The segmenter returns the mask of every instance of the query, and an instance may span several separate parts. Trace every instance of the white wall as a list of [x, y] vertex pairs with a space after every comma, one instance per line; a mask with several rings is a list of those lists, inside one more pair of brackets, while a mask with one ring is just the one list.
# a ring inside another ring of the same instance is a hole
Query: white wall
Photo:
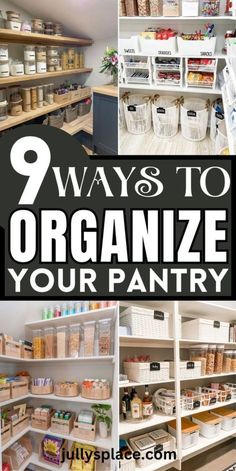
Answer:
[[117, 37], [106, 39], [95, 42], [92, 47], [86, 48], [86, 53], [85, 57], [86, 61], [86, 65], [93, 67], [93, 71], [88, 77], [86, 83], [91, 86], [98, 85], [106, 84], [111, 82], [111, 76], [109, 75], [99, 73], [101, 65], [103, 55], [107, 46], [117, 48]]

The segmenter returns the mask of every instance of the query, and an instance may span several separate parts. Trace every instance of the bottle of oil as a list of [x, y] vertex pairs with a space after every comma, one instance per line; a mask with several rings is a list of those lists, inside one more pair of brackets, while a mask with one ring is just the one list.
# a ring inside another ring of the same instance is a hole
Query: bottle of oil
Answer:
[[131, 415], [133, 420], [142, 420], [142, 401], [139, 397], [137, 393], [134, 393], [134, 396], [131, 402]]
[[128, 388], [124, 388], [124, 395], [122, 399], [122, 409], [123, 419], [125, 420], [129, 420], [131, 417], [131, 401], [130, 396], [128, 392]]
[[149, 393], [148, 389], [148, 385], [145, 385], [145, 391], [144, 396], [142, 402], [142, 411], [143, 419], [150, 419], [153, 414], [153, 406], [152, 397]]

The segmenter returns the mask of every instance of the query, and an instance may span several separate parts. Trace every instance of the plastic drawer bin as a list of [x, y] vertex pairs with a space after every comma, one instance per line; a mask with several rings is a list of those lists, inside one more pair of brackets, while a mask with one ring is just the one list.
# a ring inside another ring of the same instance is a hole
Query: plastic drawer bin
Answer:
[[178, 51], [181, 55], [195, 57], [193, 56], [208, 57], [213, 57], [215, 52], [216, 46], [216, 37], [210, 38], [203, 40], [186, 40], [180, 37], [177, 37]]
[[223, 148], [228, 147], [228, 141], [226, 128], [225, 121], [221, 121], [218, 125], [215, 142], [215, 153], [216, 155], [220, 155], [220, 152]]
[[183, 339], [188, 339], [199, 340], [203, 342], [214, 342], [225, 343], [229, 342], [229, 323], [205, 319], [200, 318], [192, 320], [182, 323], [182, 335]]
[[141, 382], [139, 383], [146, 382], [163, 381], [169, 379], [169, 362], [159, 362], [153, 361], [155, 362], [124, 362], [124, 373], [129, 377], [127, 378], [131, 381]]
[[120, 325], [122, 326], [131, 327], [131, 335], [150, 338], [169, 338], [169, 313], [147, 309], [140, 307], [131, 306], [123, 311], [123, 312], [120, 316]]
[[218, 417], [222, 418], [221, 428], [226, 431], [232, 430], [236, 428], [236, 410], [222, 407], [223, 408], [219, 408], [212, 411], [212, 414], [216, 415]]
[[149, 131], [151, 127], [151, 104], [149, 98], [145, 97], [141, 95], [135, 95], [131, 94], [124, 99], [124, 109], [127, 128], [128, 132], [135, 134], [143, 134]]
[[221, 427], [222, 419], [221, 417], [217, 417], [213, 414], [210, 412], [206, 411], [192, 416], [192, 421], [196, 424], [200, 426], [200, 433], [203, 437], [208, 438], [213, 438], [218, 435], [219, 435], [221, 431]]
[[177, 98], [170, 96], [162, 96], [157, 98], [153, 101], [152, 108], [152, 115], [154, 131], [155, 135], [160, 138], [169, 138], [173, 137], [177, 134], [178, 130], [179, 120], [179, 107]]
[[208, 121], [208, 108], [206, 100], [190, 98], [184, 100], [184, 102], [181, 106], [181, 130], [183, 137], [190, 141], [199, 141], [203, 140], [206, 136]]
[[[202, 375], [201, 374], [201, 361], [180, 361], [180, 379], [197, 378]], [[174, 367], [175, 363], [174, 362], [170, 362], [170, 377], [174, 378]]]
[[166, 40], [146, 39], [145, 39], [141, 37], [139, 39], [141, 52], [146, 54], [153, 55], [171, 56], [175, 54], [177, 51], [177, 38], [175, 37], [170, 38]]
[[[190, 420], [186, 418], [182, 418], [181, 420], [182, 440], [182, 449], [186, 449], [191, 447], [197, 445], [199, 438], [200, 425], [195, 424]], [[176, 437], [176, 420], [175, 420], [168, 423], [168, 429], [169, 433]]]

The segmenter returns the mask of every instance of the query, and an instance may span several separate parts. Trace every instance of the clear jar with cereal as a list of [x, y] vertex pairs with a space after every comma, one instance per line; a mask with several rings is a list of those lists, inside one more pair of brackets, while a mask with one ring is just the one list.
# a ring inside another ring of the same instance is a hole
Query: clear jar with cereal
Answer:
[[214, 373], [219, 374], [221, 374], [223, 370], [223, 366], [224, 350], [224, 345], [217, 345], [215, 354], [215, 358]]
[[55, 351], [56, 341], [55, 330], [53, 327], [49, 327], [44, 329], [45, 347], [45, 358], [54, 358], [55, 356]]
[[86, 322], [83, 324], [84, 330], [84, 356], [93, 356], [94, 354], [95, 331], [95, 321], [88, 321], [90, 322]]
[[110, 355], [111, 345], [111, 319], [106, 319], [102, 320], [98, 320], [98, 352], [100, 356]]
[[69, 326], [69, 357], [77, 358], [80, 354], [80, 324], [74, 324]]
[[206, 373], [207, 375], [211, 375], [214, 374], [215, 357], [216, 349], [216, 345], [209, 345], [208, 347], [207, 356]]
[[234, 372], [235, 374], [236, 370], [236, 351], [234, 350], [232, 350], [231, 363], [231, 372]]
[[38, 330], [33, 330], [32, 334], [33, 336], [33, 355], [34, 359], [40, 359], [45, 358], [45, 343], [44, 334], [42, 329], [36, 329]]
[[223, 372], [226, 373], [230, 373], [231, 371], [232, 352], [230, 350], [226, 350], [224, 351], [223, 366]]
[[65, 358], [67, 355], [67, 328], [64, 324], [64, 326], [61, 326], [57, 327], [57, 358]]
[[195, 345], [197, 346], [193, 346], [190, 351], [190, 360], [193, 361], [201, 361], [201, 373], [204, 377], [206, 374], [207, 359], [208, 345]]

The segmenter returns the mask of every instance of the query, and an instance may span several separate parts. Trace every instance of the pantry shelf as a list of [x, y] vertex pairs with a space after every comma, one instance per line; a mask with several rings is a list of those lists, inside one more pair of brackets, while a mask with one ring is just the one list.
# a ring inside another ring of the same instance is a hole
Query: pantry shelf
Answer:
[[142, 347], [156, 348], [159, 347], [166, 348], [173, 347], [174, 340], [172, 339], [163, 339], [147, 338], [143, 337], [133, 336], [129, 335], [131, 336], [120, 336], [120, 346], [123, 347], [135, 347], [133, 346]]
[[11, 29], [0, 29], [0, 39], [5, 40], [10, 43], [32, 44], [47, 45], [62, 45], [82, 47], [85, 46], [89, 46], [93, 44], [93, 40], [73, 37], [61, 36], [55, 36], [43, 34], [38, 34], [34, 33], [10, 30]]
[[112, 445], [111, 437], [104, 439], [97, 437], [95, 441], [88, 440], [84, 440], [80, 438], [74, 437], [72, 433], [68, 435], [66, 434], [61, 434], [50, 430], [50, 429], [46, 430], [42, 430], [31, 427], [29, 427], [29, 431], [32, 432], [40, 434], [45, 435], [45, 433], [49, 434], [58, 438], [62, 438], [66, 440], [74, 441], [78, 441], [81, 443], [86, 444], [93, 445], [99, 448], [111, 449]]
[[[203, 341], [202, 341], [191, 339], [180, 339], [180, 348], [184, 348], [188, 349], [190, 347], [194, 344], [201, 344], [205, 342]], [[207, 341], [206, 343], [210, 344], [214, 344], [218, 345], [225, 344], [223, 345], [227, 348], [233, 349], [236, 349], [236, 343], [234, 342], [230, 342], [224, 343], [226, 342]]]
[[[155, 471], [159, 470], [163, 471], [168, 470], [170, 469], [170, 465], [175, 463], [178, 460], [172, 459], [168, 460], [159, 460], [161, 461], [156, 460], [152, 460], [151, 464], [149, 466], [145, 466], [145, 471]], [[135, 470], [140, 471], [140, 467], [136, 466]]]
[[236, 429], [228, 431], [221, 431], [221, 433], [213, 438], [209, 438], [209, 439], [202, 436], [199, 437], [199, 439], [198, 444], [182, 451], [182, 459], [183, 461], [198, 454], [206, 449], [208, 450], [216, 444], [224, 441], [232, 437], [236, 434]]
[[[71, 397], [67, 396], [68, 397], [57, 396], [54, 394], [46, 394], [48, 395], [42, 394], [38, 394], [36, 395], [31, 393], [27, 396], [30, 398], [38, 399], [43, 399], [60, 401], [74, 403], [80, 404], [80, 403], [89, 405], [90, 404], [98, 404], [98, 399], [86, 399], [80, 396]], [[113, 404], [113, 401], [112, 396], [111, 398], [104, 400], [99, 400], [102, 404]]]
[[194, 410], [183, 411], [181, 415], [182, 417], [186, 417], [191, 416], [194, 414], [198, 414], [199, 413], [208, 411], [219, 408], [220, 407], [225, 407], [236, 404], [236, 399], [231, 399], [231, 400], [223, 402], [214, 404], [207, 406], [204, 407], [204, 406], [197, 408]]
[[179, 301], [179, 310], [180, 314], [192, 317], [202, 317], [211, 319], [216, 320], [214, 319], [219, 319], [222, 321], [229, 322], [233, 319], [235, 319], [236, 313], [235, 309], [231, 307], [219, 305], [219, 304], [207, 301], [191, 301]]
[[[120, 383], [119, 386], [121, 388], [132, 387], [145, 386], [147, 383], [147, 381], [138, 383], [139, 382], [132, 382], [132, 381], [128, 383]], [[170, 379], [161, 381], [154, 381], [152, 382], [148, 381], [148, 385], [154, 385], [161, 384], [174, 383], [175, 381], [175, 379], [173, 378]]]
[[140, 430], [146, 429], [155, 426], [166, 423], [174, 419], [174, 415], [167, 415], [160, 413], [156, 414], [154, 414], [151, 419], [145, 420], [139, 421], [141, 422], [133, 421], [133, 422], [121, 420], [119, 424], [119, 434], [122, 435], [127, 435], [134, 432], [138, 432]]
[[124, 83], [118, 85], [122, 89], [132, 89], [136, 90], [140, 89], [141, 90], [170, 91], [192, 93], [199, 93], [206, 94], [221, 95], [222, 91], [218, 88], [210, 89], [212, 88], [192, 87], [186, 87], [167, 85], [169, 86], [160, 85], [156, 86], [155, 84], [151, 85], [133, 84], [122, 84]]
[[54, 78], [65, 76], [83, 74], [92, 72], [93, 68], [82, 68], [67, 70], [57, 71], [51, 72], [47, 72], [43, 74], [26, 75], [13, 77], [15, 76], [4, 77], [6, 78], [0, 78], [0, 85], [10, 85], [18, 83], [22, 84], [21, 83], [29, 81], [38, 81], [38, 80], [42, 81], [43, 79]]
[[0, 402], [0, 406], [1, 408], [7, 406], [7, 405], [22, 401], [23, 400], [28, 398], [29, 396], [29, 394], [25, 394], [27, 395], [24, 395], [20, 397], [12, 399], [10, 399], [6, 401]]
[[211, 20], [213, 21], [230, 20], [236, 21], [236, 17], [234, 16], [216, 16], [212, 17], [206, 16], [174, 16], [176, 17], [170, 16], [171, 17], [165, 16], [121, 16], [118, 20], [125, 21], [144, 21], [166, 21], [170, 22], [171, 21], [193, 21], [195, 22], [199, 20], [205, 21], [209, 21]]

